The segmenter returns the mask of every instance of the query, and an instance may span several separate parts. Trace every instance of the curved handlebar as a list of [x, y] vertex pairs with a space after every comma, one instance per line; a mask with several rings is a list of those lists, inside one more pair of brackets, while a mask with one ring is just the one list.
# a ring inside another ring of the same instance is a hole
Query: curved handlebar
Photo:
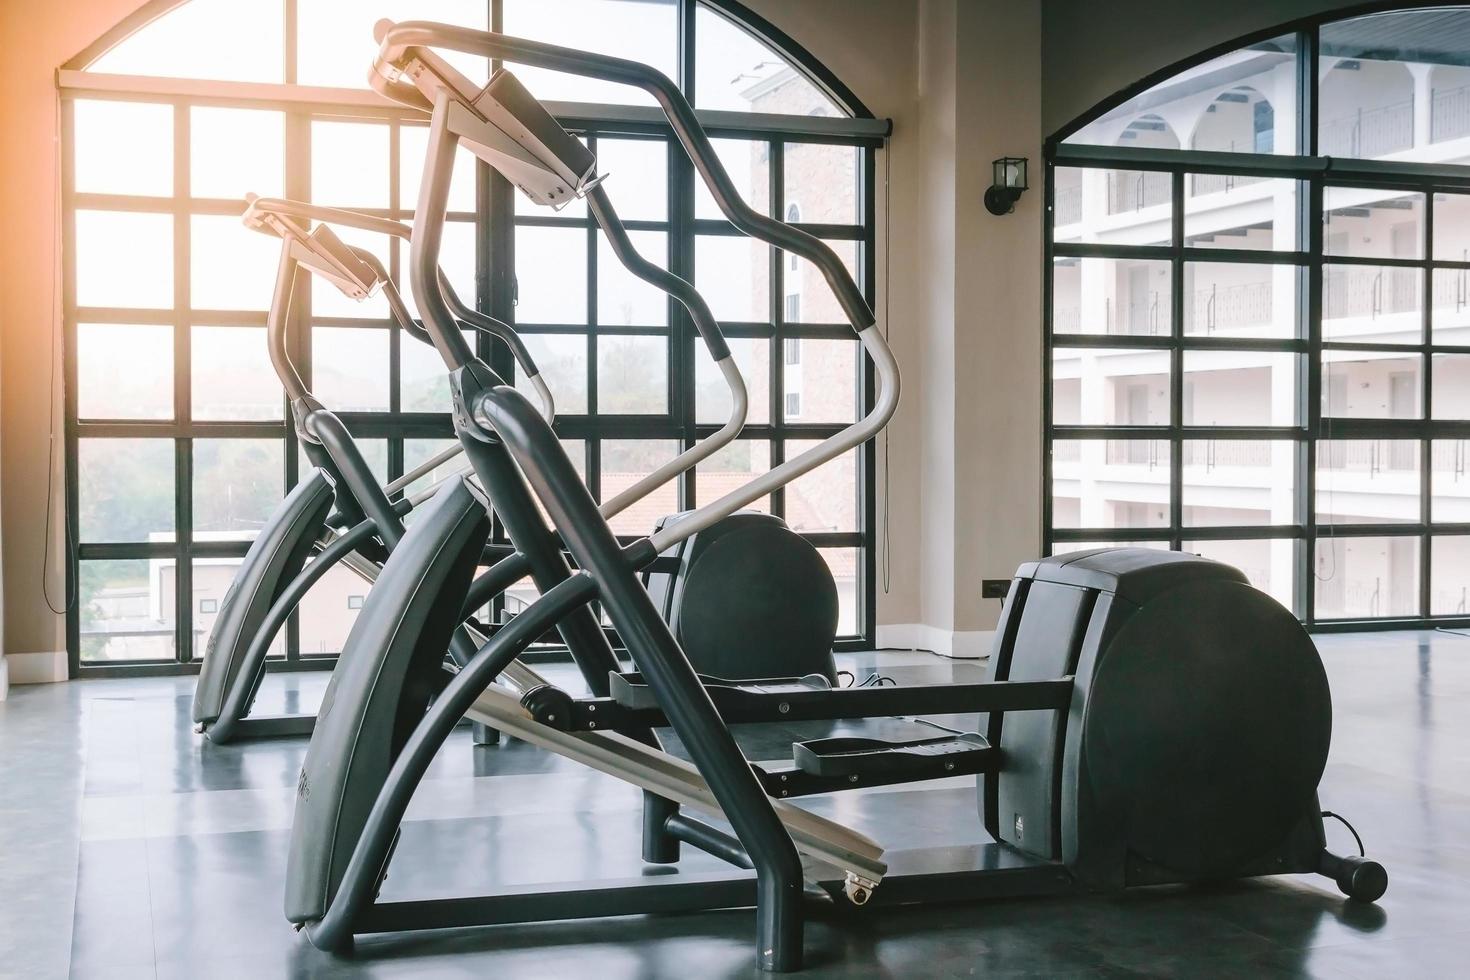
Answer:
[[[246, 227], [282, 238], [289, 244], [293, 238], [305, 242], [306, 234], [291, 223], [273, 219], [294, 218], [344, 225], [412, 242], [412, 228], [401, 222], [353, 211], [279, 198], [270, 198], [246, 194], [247, 206], [241, 217]], [[504, 322], [474, 310], [463, 304], [440, 268], [438, 275], [439, 285], [457, 316], [473, 328], [502, 340], [511, 349], [513, 356], [538, 395], [544, 417], [551, 423], [555, 417], [554, 399], [528, 349], [516, 331]], [[433, 340], [409, 312], [401, 294], [379, 258], [368, 250], [348, 244], [347, 248], [377, 274], [394, 320], [418, 341], [432, 346]]]
[[[431, 107], [437, 124], [452, 97], [464, 97], [439, 88], [432, 103], [411, 82], [411, 48], [435, 47], [635, 86], [651, 94], [662, 108], [671, 127], [724, 214], [739, 231], [811, 261], [822, 273], [876, 367], [879, 387], [878, 401], [866, 416], [812, 448], [650, 537], [659, 552], [869, 439], [885, 426], [896, 410], [900, 386], [900, 373], [871, 308], [834, 251], [811, 234], [754, 211], [742, 200], [713, 149], [689, 102], [666, 75], [642, 63], [484, 31], [420, 21], [398, 23], [382, 20], [374, 28], [380, 47], [370, 78], [375, 90], [419, 112]], [[419, 216], [443, 219], [441, 214], [420, 208]]]

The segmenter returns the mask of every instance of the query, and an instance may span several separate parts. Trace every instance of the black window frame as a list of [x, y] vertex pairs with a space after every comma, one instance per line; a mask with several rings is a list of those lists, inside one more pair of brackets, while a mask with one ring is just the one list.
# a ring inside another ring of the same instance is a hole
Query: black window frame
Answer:
[[[1045, 144], [1043, 311], [1043, 474], [1042, 539], [1046, 554], [1072, 542], [1154, 542], [1179, 551], [1185, 541], [1294, 540], [1293, 610], [1311, 630], [1321, 632], [1470, 626], [1470, 615], [1431, 615], [1432, 557], [1436, 537], [1470, 534], [1470, 524], [1435, 521], [1431, 510], [1434, 442], [1470, 439], [1470, 421], [1433, 418], [1433, 356], [1470, 352], [1470, 347], [1434, 343], [1434, 270], [1470, 270], [1470, 263], [1435, 259], [1432, 252], [1435, 195], [1470, 193], [1470, 166], [1324, 157], [1318, 151], [1319, 32], [1324, 26], [1361, 16], [1447, 5], [1399, 3], [1365, 5], [1278, 25], [1220, 45], [1147, 76], [1059, 130]], [[1094, 120], [1180, 72], [1246, 46], [1290, 35], [1296, 44], [1297, 154], [1291, 155], [1114, 147], [1064, 142]], [[1170, 469], [1169, 514], [1166, 525], [1146, 528], [1059, 528], [1054, 522], [1053, 447], [1058, 440], [1128, 438], [1156, 440], [1168, 446]], [[1295, 447], [1294, 522], [1282, 525], [1186, 526], [1183, 521], [1183, 459], [1187, 440], [1289, 440]], [[1162, 348], [1170, 357], [1170, 422], [1163, 426], [1064, 425], [1054, 422], [1053, 352], [1068, 348]], [[1053, 278], [1056, 258], [1158, 259], [1170, 263], [1172, 322], [1168, 336], [1054, 333]], [[1168, 244], [1144, 246], [1056, 242], [1056, 171], [1059, 166], [1164, 173], [1170, 181], [1171, 231]], [[1286, 426], [1200, 426], [1184, 424], [1184, 353], [1201, 350], [1287, 351], [1298, 357], [1297, 424]], [[1298, 330], [1291, 339], [1219, 338], [1183, 334], [1184, 264], [1190, 261], [1274, 264], [1295, 267]], [[1418, 446], [1418, 520], [1404, 523], [1318, 524], [1316, 502], [1318, 444], [1339, 440], [1408, 441]], [[1288, 252], [1191, 247], [1185, 243], [1184, 220], [1188, 177], [1198, 173], [1296, 181], [1296, 248]], [[1350, 537], [1404, 538], [1418, 543], [1416, 616], [1318, 617], [1314, 572], [1319, 541]], [[1322, 269], [1331, 265], [1395, 266], [1422, 274], [1420, 341], [1416, 344], [1369, 344], [1324, 340], [1322, 330]], [[1324, 255], [1322, 212], [1325, 191], [1338, 186], [1423, 194], [1422, 257], [1407, 259]], [[1391, 350], [1420, 360], [1419, 417], [1410, 419], [1325, 418], [1322, 410], [1323, 354], [1336, 350]]]
[[[190, 219], [195, 214], [239, 215], [240, 202], [190, 197], [189, 110], [198, 105], [277, 110], [284, 118], [284, 194], [309, 200], [311, 124], [318, 120], [374, 121], [388, 126], [389, 206], [372, 212], [388, 218], [411, 219], [413, 202], [400, 199], [399, 154], [401, 129], [423, 121], [393, 107], [280, 98], [264, 92], [221, 95], [173, 94], [88, 86], [81, 75], [61, 90], [67, 576], [68, 595], [76, 598], [82, 561], [163, 558], [175, 561], [174, 654], [172, 660], [82, 661], [79, 604], [69, 603], [66, 632], [71, 677], [197, 672], [204, 639], [194, 627], [193, 562], [201, 558], [243, 558], [250, 542], [193, 540], [192, 451], [195, 438], [272, 438], [283, 442], [282, 493], [297, 483], [300, 456], [285, 405], [278, 421], [206, 422], [191, 418], [190, 330], [194, 326], [263, 326], [265, 314], [191, 310], [189, 303]], [[559, 418], [556, 430], [565, 439], [584, 440], [585, 472], [594, 494], [599, 491], [601, 439], [668, 439], [685, 448], [721, 427], [695, 421], [694, 369], [702, 350], [683, 310], [670, 300], [667, 327], [613, 330], [668, 337], [668, 415], [596, 415], [597, 228], [587, 218], [515, 214], [514, 188], [483, 164], [476, 163], [475, 210], [449, 216], [474, 225], [477, 240], [474, 297], [476, 308], [515, 323], [514, 229], [537, 224], [585, 228], [588, 239], [588, 323], [519, 326], [527, 336], [569, 332], [587, 339], [588, 414]], [[81, 438], [167, 438], [173, 443], [175, 536], [172, 542], [100, 543], [79, 541], [78, 445]], [[93, 209], [165, 213], [173, 217], [174, 306], [170, 309], [80, 308], [76, 305], [76, 213]], [[74, 102], [79, 99], [131, 101], [170, 105], [173, 113], [173, 194], [159, 199], [77, 192], [74, 183]], [[77, 402], [77, 329], [79, 323], [164, 323], [173, 327], [174, 417], [159, 421], [81, 419]], [[759, 141], [765, 148], [769, 214], [784, 214], [784, 158], [786, 146], [819, 142], [857, 149], [856, 215], [853, 225], [802, 224], [823, 239], [856, 243], [859, 283], [871, 304], [875, 291], [875, 156], [886, 138], [873, 126], [845, 129], [833, 119], [710, 113], [710, 135]], [[668, 156], [668, 203], [664, 221], [628, 221], [629, 228], [667, 231], [670, 269], [694, 280], [694, 241], [702, 235], [740, 235], [728, 221], [695, 217], [694, 170], [667, 126], [642, 113], [577, 105], [560, 121], [579, 136], [664, 141]], [[453, 438], [449, 414], [400, 411], [402, 332], [387, 319], [312, 316], [309, 282], [294, 303], [292, 328], [297, 362], [310, 384], [312, 328], [357, 327], [389, 331], [389, 412], [339, 412], [354, 437], [386, 440], [389, 480], [405, 472], [405, 440]], [[847, 326], [786, 322], [783, 298], [787, 264], [770, 248], [769, 318], [764, 322], [722, 324], [731, 338], [762, 338], [769, 346], [769, 423], [747, 425], [741, 437], [769, 443], [772, 466], [784, 460], [787, 440], [825, 438], [844, 426], [785, 420], [782, 348], [786, 338], [857, 339]], [[853, 120], [875, 121], [864, 105], [819, 63], [780, 31], [739, 4], [722, 0], [676, 0], [679, 84], [693, 94], [696, 8], [705, 6], [772, 47]], [[838, 649], [871, 649], [876, 620], [875, 454], [871, 442], [858, 452], [856, 531], [805, 534], [817, 547], [858, 549], [857, 633], [838, 639]], [[174, 3], [155, 0], [68, 63], [74, 76], [100, 53]], [[317, 669], [336, 657], [302, 654], [299, 617], [293, 614], [285, 629], [285, 656], [269, 661], [270, 670]], [[295, 2], [285, 0], [285, 86], [296, 79]], [[867, 411], [875, 396], [873, 365], [865, 356], [857, 358], [857, 412]], [[515, 366], [505, 346], [480, 335], [477, 352], [510, 379]], [[681, 508], [696, 500], [698, 475], [691, 470], [677, 480]], [[389, 244], [389, 271], [398, 279], [407, 254], [397, 242]], [[487, 0], [488, 23], [501, 24], [501, 0]], [[784, 491], [771, 495], [776, 514], [784, 513]]]

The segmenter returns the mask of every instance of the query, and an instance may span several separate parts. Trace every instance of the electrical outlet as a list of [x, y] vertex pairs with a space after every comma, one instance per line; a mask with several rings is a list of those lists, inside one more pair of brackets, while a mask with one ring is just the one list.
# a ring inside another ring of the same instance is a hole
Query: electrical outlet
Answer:
[[999, 599], [1004, 600], [1007, 596], [1011, 580], [1005, 579], [987, 579], [982, 581], [982, 599]]

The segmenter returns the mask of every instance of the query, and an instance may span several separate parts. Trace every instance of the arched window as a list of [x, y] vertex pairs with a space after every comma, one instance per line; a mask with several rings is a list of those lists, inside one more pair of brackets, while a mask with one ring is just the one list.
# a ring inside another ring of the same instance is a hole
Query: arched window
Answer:
[[[426, 138], [425, 120], [379, 98], [367, 85], [376, 18], [435, 19], [638, 59], [669, 74], [712, 119], [715, 146], [743, 197], [764, 214], [786, 214], [797, 198], [822, 202], [811, 216], [871, 290], [871, 173], [885, 130], [842, 84], [771, 25], [733, 2], [658, 0], [153, 0], [61, 71], [65, 155], [68, 499], [78, 603], [68, 623], [74, 665], [196, 662], [236, 565], [272, 508], [305, 470], [263, 338], [278, 248], [237, 220], [247, 191], [412, 218]], [[721, 381], [679, 307], [624, 273], [579, 203], [555, 214], [532, 207], [465, 152], [456, 166], [443, 261], [460, 294], [521, 330], [556, 395], [559, 429], [595, 494], [608, 498], [722, 423], [729, 409]], [[648, 517], [706, 503], [862, 412], [862, 367], [856, 342], [830, 337], [841, 312], [827, 295], [794, 312], [773, 301], [800, 280], [800, 269], [737, 233], [719, 212], [664, 124], [650, 120], [641, 90], [511, 66], [591, 146], [639, 251], [695, 282], [723, 322], [753, 398], [744, 439], [617, 524], [620, 534], [646, 534]], [[301, 300], [298, 358], [316, 395], [343, 417], [385, 483], [440, 450], [453, 437], [441, 361], [393, 326], [381, 297], [356, 304], [317, 281]], [[795, 487], [772, 503], [829, 558], [838, 578], [846, 643], [870, 642], [873, 614], [870, 520], [859, 489], [873, 462], [865, 454], [824, 468], [811, 502]], [[275, 654], [286, 660], [336, 654], [356, 614], [361, 583], [335, 570], [309, 596]], [[778, 394], [792, 385], [784, 346], [820, 333], [804, 354], [823, 379], [822, 400], [804, 405], [798, 430]], [[376, 251], [396, 276], [407, 258], [398, 243], [343, 231], [342, 238]], [[482, 338], [480, 353], [509, 377], [514, 364]], [[484, 59], [448, 56], [474, 79], [487, 77]]]
[[1470, 86], [1470, 8], [1441, 6], [1305, 24], [1293, 33], [1247, 41], [1226, 54], [1176, 68], [1110, 101], [1054, 137], [1049, 148], [1048, 325], [1046, 543], [1053, 552], [1122, 542], [1199, 552], [1234, 564], [1312, 625], [1380, 619], [1462, 623], [1470, 612], [1470, 482], [1464, 462], [1470, 434], [1470, 260]]

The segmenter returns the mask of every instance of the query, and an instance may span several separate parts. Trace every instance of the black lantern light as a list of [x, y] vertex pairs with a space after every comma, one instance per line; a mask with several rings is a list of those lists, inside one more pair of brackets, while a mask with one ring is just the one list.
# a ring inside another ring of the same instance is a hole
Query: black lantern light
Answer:
[[1027, 180], [1027, 158], [1002, 157], [993, 161], [993, 184], [986, 191], [984, 197], [985, 206], [992, 214], [999, 215], [1010, 213], [1014, 210], [1015, 203], [1029, 186]]

